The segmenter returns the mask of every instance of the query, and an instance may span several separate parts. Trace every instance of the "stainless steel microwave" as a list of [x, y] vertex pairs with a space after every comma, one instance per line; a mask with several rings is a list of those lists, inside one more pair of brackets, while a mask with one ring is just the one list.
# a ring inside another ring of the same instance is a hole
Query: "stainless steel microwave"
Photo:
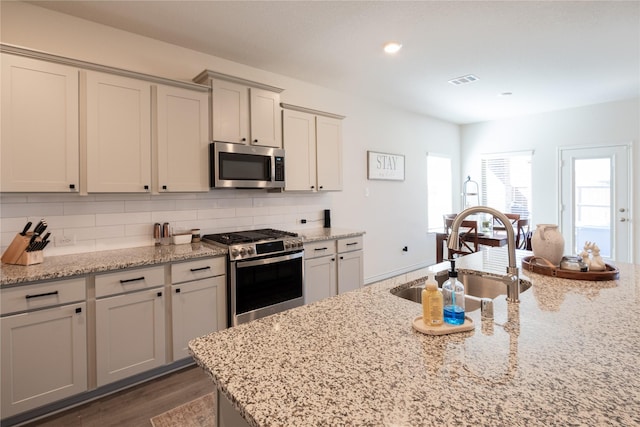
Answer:
[[284, 150], [279, 148], [254, 146], [213, 141], [210, 145], [210, 186], [218, 188], [284, 188], [285, 183]]

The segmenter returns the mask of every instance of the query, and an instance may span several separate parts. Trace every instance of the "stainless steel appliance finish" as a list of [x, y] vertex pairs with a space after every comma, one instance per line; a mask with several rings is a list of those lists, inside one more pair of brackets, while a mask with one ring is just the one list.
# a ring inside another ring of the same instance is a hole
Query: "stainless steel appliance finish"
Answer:
[[233, 326], [299, 306], [304, 305], [303, 284], [304, 279], [303, 262], [303, 240], [294, 233], [270, 229], [255, 230], [205, 235], [201, 238], [205, 241], [228, 249], [227, 301], [228, 315], [228, 325]]
[[213, 141], [210, 145], [210, 186], [218, 188], [284, 188], [285, 183], [284, 150], [279, 148], [254, 146]]

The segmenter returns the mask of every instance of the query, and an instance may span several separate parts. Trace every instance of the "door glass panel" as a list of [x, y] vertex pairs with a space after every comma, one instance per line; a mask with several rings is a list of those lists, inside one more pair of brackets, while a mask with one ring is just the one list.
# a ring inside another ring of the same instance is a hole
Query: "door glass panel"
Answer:
[[611, 257], [611, 244], [612, 240], [611, 225], [611, 158], [594, 158], [592, 159], [575, 159], [574, 168], [574, 209], [575, 217], [574, 238], [575, 246], [572, 253], [580, 253], [586, 241], [595, 242], [601, 250], [600, 254], [604, 257]]

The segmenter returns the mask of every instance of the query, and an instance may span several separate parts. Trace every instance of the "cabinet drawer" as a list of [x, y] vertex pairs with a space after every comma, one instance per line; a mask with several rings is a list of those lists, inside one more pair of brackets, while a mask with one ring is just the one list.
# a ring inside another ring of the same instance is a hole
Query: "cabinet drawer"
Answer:
[[1, 314], [3, 315], [16, 312], [82, 301], [86, 300], [86, 293], [85, 278], [79, 278], [12, 287], [1, 290]]
[[362, 236], [357, 236], [359, 237], [347, 238], [338, 240], [338, 252], [340, 253], [358, 250], [361, 250], [363, 247], [363, 241]]
[[153, 267], [143, 268], [120, 271], [113, 273], [98, 275], [95, 278], [96, 298], [112, 295], [164, 285], [165, 281], [164, 266], [155, 266]]
[[215, 258], [208, 258], [185, 262], [173, 263], [171, 266], [171, 279], [172, 283], [179, 283], [187, 281], [196, 280], [215, 276], [224, 275], [226, 271], [226, 257], [217, 257]]
[[324, 240], [322, 241], [312, 242], [304, 244], [305, 255], [305, 259], [310, 259], [322, 256], [335, 255], [336, 251], [336, 245], [335, 240]]

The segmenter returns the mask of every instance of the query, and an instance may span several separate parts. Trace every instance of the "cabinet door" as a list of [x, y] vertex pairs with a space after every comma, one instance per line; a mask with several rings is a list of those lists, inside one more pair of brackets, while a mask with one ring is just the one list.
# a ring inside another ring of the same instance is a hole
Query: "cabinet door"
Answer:
[[5, 192], [60, 192], [79, 191], [78, 69], [65, 66], [7, 54], [1, 54], [2, 69], [1, 89], [2, 93], [1, 108], [1, 168], [0, 191]]
[[285, 190], [292, 191], [311, 191], [315, 189], [316, 183], [316, 151], [315, 118], [312, 114], [285, 109], [283, 112], [283, 143], [286, 154], [285, 171]]
[[0, 319], [2, 352], [1, 356], [1, 375], [2, 379], [1, 394], [1, 411], [4, 418], [74, 395], [87, 390], [86, 302], [19, 314]]
[[188, 342], [192, 339], [226, 328], [226, 276], [218, 276], [210, 278], [171, 286], [172, 310], [173, 352], [173, 361], [191, 356], [188, 350]]
[[249, 96], [247, 87], [239, 84], [218, 80], [211, 80], [212, 92], [212, 139], [216, 141], [249, 144]]
[[343, 175], [342, 162], [342, 122], [338, 119], [320, 116], [317, 116], [316, 121], [317, 168], [317, 183], [319, 191], [335, 191], [342, 190]]
[[165, 331], [164, 298], [162, 288], [152, 289], [96, 300], [96, 355], [97, 385], [101, 386], [148, 370], [163, 365], [165, 361]]
[[151, 106], [150, 83], [118, 76], [94, 72], [86, 72], [87, 187], [87, 192], [145, 192], [150, 190], [151, 180]]
[[359, 250], [357, 251], [338, 254], [338, 293], [342, 293], [357, 289], [363, 286], [363, 251]]
[[337, 290], [336, 281], [336, 263], [335, 256], [327, 256], [323, 257], [305, 260], [305, 275], [304, 296], [305, 304], [309, 304], [336, 295]]
[[157, 158], [153, 163], [158, 165], [154, 177], [154, 191], [165, 192], [192, 192], [209, 190], [208, 163], [209, 156], [208, 151], [208, 93], [166, 86], [157, 86], [155, 100], [155, 121], [154, 128], [156, 132], [155, 139]]
[[280, 117], [280, 94], [262, 89], [250, 88], [250, 115], [251, 137], [251, 145], [267, 146], [281, 148], [282, 146], [282, 127]]

